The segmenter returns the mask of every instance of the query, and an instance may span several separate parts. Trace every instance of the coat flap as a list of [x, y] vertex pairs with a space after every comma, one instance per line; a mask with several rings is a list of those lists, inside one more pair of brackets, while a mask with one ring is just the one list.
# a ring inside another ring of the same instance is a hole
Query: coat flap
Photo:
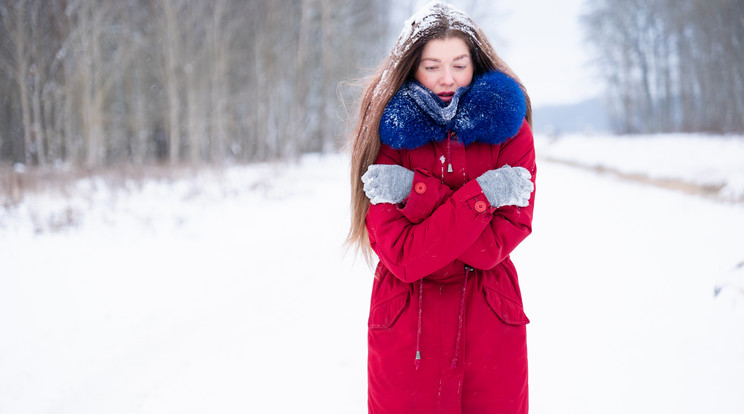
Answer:
[[512, 325], [524, 325], [530, 322], [523, 310], [523, 306], [503, 296], [495, 290], [489, 288], [485, 288], [486, 300], [489, 306], [494, 312], [504, 323]]
[[369, 328], [390, 328], [394, 323], [403, 311], [407, 303], [410, 296], [408, 290], [398, 293], [374, 306], [371, 310], [368, 323]]

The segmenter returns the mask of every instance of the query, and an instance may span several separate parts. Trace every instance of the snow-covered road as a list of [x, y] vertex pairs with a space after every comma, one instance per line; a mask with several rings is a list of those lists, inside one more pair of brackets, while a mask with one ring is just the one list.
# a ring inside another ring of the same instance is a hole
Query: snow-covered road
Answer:
[[744, 411], [744, 292], [713, 299], [713, 286], [720, 276], [731, 270], [744, 255], [744, 212], [741, 206], [726, 205], [633, 183], [624, 182], [549, 163], [541, 163], [533, 233], [513, 256], [520, 273], [526, 305], [533, 323], [528, 328], [531, 369], [532, 413], [736, 413]]
[[[63, 207], [30, 198], [17, 209], [0, 211], [0, 413], [292, 413], [297, 412], [366, 413], [366, 323], [372, 272], [341, 247], [348, 222], [347, 168], [344, 156], [305, 156], [299, 166], [266, 165], [239, 167], [177, 183], [150, 183], [139, 189], [98, 192], [66, 203], [73, 206], [80, 226], [56, 232], [33, 233], [44, 223], [37, 212]], [[539, 163], [534, 232], [512, 255], [520, 276], [529, 325], [531, 413], [742, 413], [744, 407], [744, 294], [727, 288], [715, 299], [712, 287], [744, 257], [744, 205], [722, 203], [628, 182], [545, 161]]]

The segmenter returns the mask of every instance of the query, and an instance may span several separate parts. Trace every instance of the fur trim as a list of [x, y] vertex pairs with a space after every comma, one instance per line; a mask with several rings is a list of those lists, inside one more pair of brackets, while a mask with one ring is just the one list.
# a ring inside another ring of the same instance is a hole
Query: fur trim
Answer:
[[522, 124], [526, 111], [526, 102], [522, 91], [518, 83], [503, 73], [492, 71], [479, 77], [472, 82], [470, 90], [461, 97], [455, 117], [445, 125], [439, 124], [414, 101], [407, 83], [394, 95], [384, 110], [380, 124], [380, 136], [381, 142], [395, 149], [412, 149], [420, 147], [430, 141], [442, 141], [450, 130], [456, 132], [460, 140], [466, 145], [476, 141], [491, 144], [501, 144], [517, 134]]

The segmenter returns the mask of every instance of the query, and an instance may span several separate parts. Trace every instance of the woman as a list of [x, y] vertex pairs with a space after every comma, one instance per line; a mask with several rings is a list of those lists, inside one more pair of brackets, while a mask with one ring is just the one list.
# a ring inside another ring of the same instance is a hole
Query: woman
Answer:
[[497, 55], [475, 21], [445, 3], [433, 2], [409, 19], [394, 48], [363, 93], [358, 123], [353, 133], [352, 162], [352, 222], [349, 241], [358, 245], [368, 258], [373, 250], [379, 258], [372, 292], [368, 337], [368, 404], [370, 413], [527, 413], [527, 378], [526, 323], [517, 276], [508, 254], [531, 232], [534, 195], [535, 159], [530, 125], [531, 113], [529, 98], [515, 75]]

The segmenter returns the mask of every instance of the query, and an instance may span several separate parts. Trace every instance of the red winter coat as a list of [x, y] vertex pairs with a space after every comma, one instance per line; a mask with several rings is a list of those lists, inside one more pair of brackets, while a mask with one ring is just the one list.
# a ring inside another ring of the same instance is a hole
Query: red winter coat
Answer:
[[[385, 204], [371, 205], [367, 217], [367, 227], [372, 248], [380, 259], [375, 274], [369, 320], [368, 347], [368, 366], [369, 412], [389, 414], [436, 413], [527, 413], [527, 374], [526, 325], [529, 321], [524, 312], [517, 274], [508, 254], [531, 233], [534, 192], [527, 207], [506, 206], [496, 209], [491, 207], [475, 178], [487, 171], [506, 165], [523, 167], [532, 173], [533, 184], [536, 173], [534, 146], [529, 125], [524, 121], [516, 136], [500, 144], [472, 143], [464, 146], [453, 133], [440, 142], [430, 141], [414, 149], [395, 149], [383, 144], [376, 163], [401, 165], [415, 172], [412, 193], [402, 205]], [[453, 173], [446, 172], [451, 162]]]

